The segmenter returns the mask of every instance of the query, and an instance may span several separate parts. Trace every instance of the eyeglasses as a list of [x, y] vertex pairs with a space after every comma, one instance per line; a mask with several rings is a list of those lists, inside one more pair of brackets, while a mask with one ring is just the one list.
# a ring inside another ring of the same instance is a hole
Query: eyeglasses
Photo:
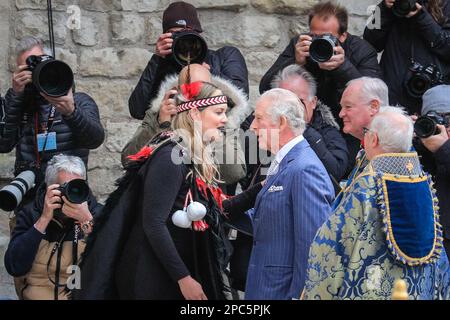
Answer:
[[365, 127], [363, 127], [363, 136], [364, 136], [370, 131], [371, 131], [369, 128]]

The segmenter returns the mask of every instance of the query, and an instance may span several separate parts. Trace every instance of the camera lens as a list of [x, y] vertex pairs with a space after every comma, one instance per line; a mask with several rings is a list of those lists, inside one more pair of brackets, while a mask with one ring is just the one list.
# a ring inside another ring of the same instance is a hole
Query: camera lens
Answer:
[[47, 60], [39, 64], [33, 72], [33, 83], [39, 91], [53, 97], [58, 97], [66, 95], [72, 87], [74, 78], [73, 73], [70, 67], [65, 63], [61, 61], [57, 60]]
[[319, 63], [325, 62], [329, 60], [330, 60], [334, 53], [334, 47], [335, 45], [331, 39], [327, 38], [316, 38], [311, 43], [309, 51], [311, 59]]
[[416, 121], [414, 125], [414, 131], [419, 138], [426, 138], [431, 136], [435, 134], [437, 129], [435, 121], [432, 118], [425, 116], [421, 117], [419, 117]]
[[86, 201], [88, 197], [89, 193], [89, 188], [85, 180], [81, 179], [74, 179], [67, 183], [67, 184], [64, 188], [63, 194], [64, 194], [71, 203], [80, 204]]
[[430, 77], [426, 74], [422, 73], [418, 73], [418, 74], [413, 75], [407, 84], [409, 91], [409, 93], [412, 97], [419, 98], [431, 87], [431, 83], [432, 81]]
[[176, 35], [174, 40], [173, 47], [173, 52], [175, 60], [181, 65], [186, 65], [189, 63], [201, 63], [205, 60], [207, 53], [208, 48], [206, 43], [204, 39], [199, 35], [197, 33], [188, 31], [189, 32], [182, 32]]

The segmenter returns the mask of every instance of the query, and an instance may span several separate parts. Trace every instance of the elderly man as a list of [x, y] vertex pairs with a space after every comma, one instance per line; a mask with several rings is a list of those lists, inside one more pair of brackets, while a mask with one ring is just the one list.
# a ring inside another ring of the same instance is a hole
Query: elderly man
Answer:
[[[388, 105], [388, 89], [385, 83], [381, 79], [366, 77], [363, 77], [353, 80], [348, 83], [341, 99], [341, 110], [339, 115], [342, 120], [344, 125], [343, 130], [346, 133], [351, 135], [360, 140], [363, 146], [363, 128], [369, 126], [372, 119], [379, 111], [380, 107]], [[367, 161], [364, 149], [361, 149], [356, 158], [356, 164], [347, 181], [344, 185], [343, 191], [345, 191], [352, 181], [364, 168], [367, 164]], [[342, 193], [336, 198], [334, 206], [338, 205], [342, 196]]]
[[[70, 296], [70, 286], [71, 266], [76, 267], [85, 247], [84, 237], [91, 233], [94, 227], [93, 218], [102, 208], [91, 193], [86, 193], [86, 199], [80, 199], [81, 204], [70, 202], [67, 194], [63, 193], [60, 186], [75, 179], [86, 180], [86, 169], [82, 160], [78, 157], [60, 154], [55, 156], [49, 161], [46, 171], [45, 182], [38, 190], [35, 201], [22, 209], [17, 215], [17, 224], [13, 232], [12, 237], [5, 255], [5, 265], [8, 273], [16, 277], [21, 277], [17, 284], [21, 299], [32, 300], [67, 300]], [[82, 181], [77, 181], [81, 186]]]
[[272, 82], [272, 87], [285, 89], [294, 92], [303, 103], [305, 107], [305, 121], [307, 125], [304, 135], [305, 138], [321, 160], [335, 185], [336, 189], [340, 189], [338, 183], [344, 176], [347, 170], [348, 158], [348, 151], [346, 143], [344, 139], [339, 131], [340, 129], [329, 107], [319, 100], [316, 94], [317, 88], [317, 84], [313, 76], [303, 68], [298, 65], [294, 64], [288, 66], [278, 73]]
[[251, 214], [253, 223], [254, 241], [249, 265], [245, 299], [260, 299], [289, 299], [296, 298], [304, 285], [306, 263], [310, 244], [317, 229], [326, 219], [330, 213], [334, 194], [333, 186], [323, 165], [302, 135], [305, 128], [302, 103], [294, 93], [283, 89], [272, 89], [263, 94], [256, 104], [255, 118], [251, 127], [259, 139], [260, 147], [270, 151], [275, 157], [269, 169], [268, 176], [264, 185], [257, 197], [255, 206]]
[[413, 123], [400, 108], [384, 107], [373, 119], [370, 125], [364, 128], [364, 143], [369, 163], [364, 170], [352, 183], [340, 204], [329, 219], [319, 230], [311, 246], [304, 295], [304, 299], [390, 299], [396, 278], [406, 280], [409, 297], [413, 299], [449, 299], [449, 270], [448, 260], [442, 248], [442, 231], [438, 221], [437, 200], [431, 185], [431, 178], [422, 171], [417, 154], [410, 151], [413, 137]]

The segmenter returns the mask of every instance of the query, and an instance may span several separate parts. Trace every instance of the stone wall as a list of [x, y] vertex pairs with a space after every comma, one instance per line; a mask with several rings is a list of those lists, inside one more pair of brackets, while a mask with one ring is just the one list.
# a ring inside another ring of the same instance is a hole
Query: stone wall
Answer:
[[[91, 183], [97, 195], [102, 199], [113, 190], [113, 182], [121, 174], [120, 151], [139, 123], [129, 116], [127, 100], [152, 54], [155, 42], [161, 31], [161, 16], [170, 1], [164, 0], [54, 0], [54, 22], [57, 57], [69, 63], [75, 72], [77, 90], [86, 92], [93, 96], [99, 106], [102, 120], [107, 132], [105, 143], [99, 148], [91, 153], [89, 167]], [[190, 0], [198, 8], [206, 40], [212, 49], [227, 45], [239, 47], [246, 59], [249, 72], [251, 101], [257, 97], [259, 80], [294, 35], [307, 30], [307, 10], [319, 0]], [[14, 59], [8, 58], [18, 39], [27, 34], [48, 37], [46, 4], [45, 0], [10, 0], [0, 2], [0, 92], [4, 95], [10, 84], [10, 72], [14, 67]], [[364, 27], [367, 6], [377, 2], [376, 0], [341, 0], [351, 13], [350, 32], [360, 35]], [[13, 153], [0, 156], [0, 179], [9, 179], [12, 175]], [[73, 4], [80, 9], [80, 25], [71, 24], [71, 17], [77, 16], [71, 10]]]

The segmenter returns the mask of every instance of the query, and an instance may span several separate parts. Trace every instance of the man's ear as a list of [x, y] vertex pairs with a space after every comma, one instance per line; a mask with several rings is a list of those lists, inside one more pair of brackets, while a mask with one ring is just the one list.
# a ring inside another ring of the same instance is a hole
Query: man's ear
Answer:
[[280, 126], [279, 128], [280, 132], [284, 130], [289, 127], [287, 119], [285, 116], [281, 116], [279, 122], [280, 120]]
[[370, 110], [371, 116], [373, 116], [379, 112], [380, 108], [380, 102], [377, 100], [371, 100], [370, 105]]

